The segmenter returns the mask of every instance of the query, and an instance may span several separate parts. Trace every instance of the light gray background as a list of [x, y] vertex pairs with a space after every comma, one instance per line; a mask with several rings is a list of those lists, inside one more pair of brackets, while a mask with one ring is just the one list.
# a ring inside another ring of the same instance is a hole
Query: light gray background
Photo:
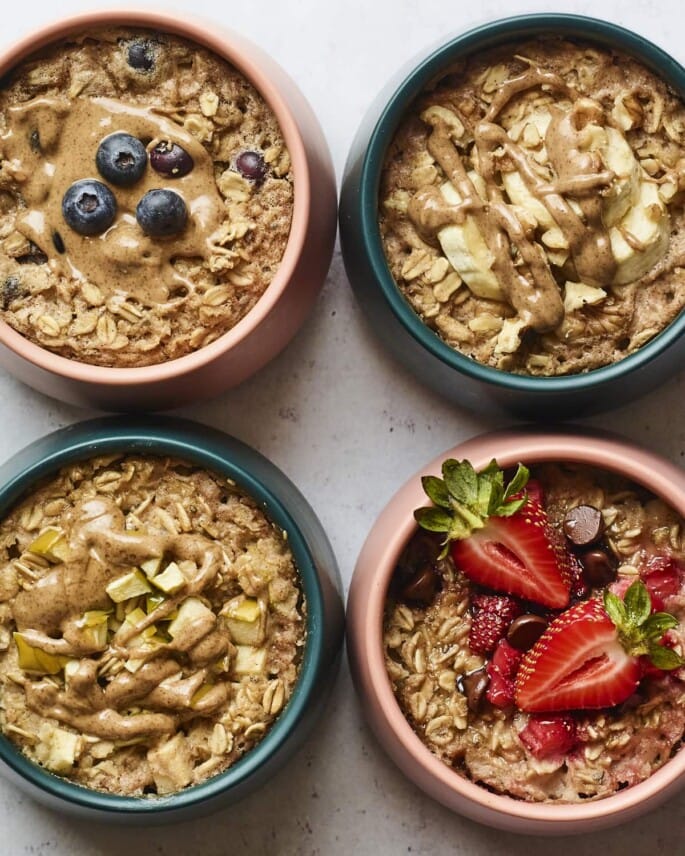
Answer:
[[[614, 831], [572, 839], [533, 839], [490, 830], [456, 816], [422, 795], [387, 760], [364, 725], [345, 665], [325, 717], [298, 756], [265, 789], [213, 817], [164, 829], [130, 830], [80, 823], [44, 810], [0, 780], [0, 856], [19, 854], [156, 854], [160, 856], [238, 854], [283, 856], [308, 855], [465, 854], [518, 856], [685, 853], [685, 793], [649, 816]], [[347, 588], [359, 548], [377, 513], [399, 485], [425, 462], [466, 437], [507, 424], [508, 420], [486, 420], [451, 406], [425, 390], [381, 351], [366, 327], [347, 284], [338, 251], [314, 315], [286, 351], [272, 364], [241, 387], [209, 403], [180, 411], [184, 415], [228, 431], [259, 449], [290, 475], [308, 497], [329, 532]], [[264, 47], [296, 80], [320, 117], [340, 178], [348, 146], [364, 111], [391, 74], [426, 45], [477, 23], [518, 12], [550, 10], [550, 3], [484, 0], [178, 0], [169, 8], [190, 16], [197, 14], [235, 28]], [[619, 431], [680, 463], [683, 456], [685, 427], [681, 423], [684, 373], [663, 388], [629, 407], [585, 422]], [[638, 30], [685, 63], [685, 31], [681, 0], [565, 0], [552, 8], [599, 16]], [[0, 456], [3, 461], [28, 442], [56, 428], [93, 415], [41, 396], [0, 372], [0, 399], [3, 403]], [[0, 46], [66, 12], [116, 5], [98, 0], [6, 0], [3, 6]]]

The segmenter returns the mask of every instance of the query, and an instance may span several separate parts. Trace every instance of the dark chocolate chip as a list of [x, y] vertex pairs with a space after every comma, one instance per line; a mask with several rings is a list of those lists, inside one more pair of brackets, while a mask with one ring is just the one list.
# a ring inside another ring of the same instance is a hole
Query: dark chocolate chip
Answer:
[[507, 641], [515, 648], [522, 651], [530, 649], [537, 641], [548, 626], [546, 619], [541, 616], [528, 613], [517, 617], [512, 622], [507, 632]]
[[467, 697], [467, 706], [472, 712], [477, 713], [480, 709], [483, 697], [488, 686], [490, 680], [485, 667], [479, 669], [460, 676], [457, 682], [458, 689]]
[[401, 597], [405, 600], [424, 605], [429, 605], [432, 601], [437, 591], [439, 579], [437, 573], [431, 565], [427, 564], [421, 567], [401, 590]]
[[20, 280], [17, 276], [11, 275], [4, 280], [2, 287], [2, 306], [3, 310], [7, 310], [13, 301], [21, 295], [21, 285]]
[[38, 130], [34, 130], [30, 132], [29, 141], [30, 147], [32, 151], [37, 153], [41, 151], [40, 136]]
[[607, 585], [616, 579], [617, 573], [617, 563], [615, 557], [605, 550], [599, 549], [593, 549], [578, 555], [583, 568], [583, 573], [588, 584], [593, 588], [602, 587]]
[[63, 254], [65, 251], [65, 246], [62, 238], [59, 232], [54, 231], [52, 235], [53, 244], [58, 253]]
[[580, 547], [585, 547], [596, 543], [603, 535], [605, 528], [604, 522], [601, 512], [595, 507], [588, 505], [581, 505], [570, 510], [566, 515], [563, 522], [564, 533], [571, 543]]

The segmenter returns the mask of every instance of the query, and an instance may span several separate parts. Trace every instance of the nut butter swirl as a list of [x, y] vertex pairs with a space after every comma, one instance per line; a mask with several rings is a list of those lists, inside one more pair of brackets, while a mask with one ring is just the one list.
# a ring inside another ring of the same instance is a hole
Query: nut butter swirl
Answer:
[[[146, 305], [172, 302], [177, 293], [185, 295], [194, 289], [193, 282], [178, 272], [172, 264], [175, 258], [207, 258], [217, 250], [211, 238], [227, 215], [215, 183], [213, 161], [205, 148], [186, 130], [153, 107], [142, 107], [112, 98], [96, 97], [73, 99], [44, 96], [7, 109], [7, 128], [0, 140], [0, 147], [26, 207], [17, 217], [16, 229], [46, 254], [55, 273], [92, 282], [109, 295], [130, 295]], [[145, 142], [149, 150], [163, 140], [179, 145], [191, 155], [195, 166], [187, 175], [168, 181], [148, 166], [142, 179], [131, 187], [112, 188], [118, 205], [115, 223], [100, 236], [82, 236], [67, 227], [62, 217], [62, 196], [74, 181], [98, 177], [94, 158], [100, 141], [109, 134], [123, 130]], [[135, 208], [146, 191], [170, 186], [184, 198], [190, 217], [183, 234], [170, 239], [150, 238], [144, 234], [135, 219]], [[65, 252], [56, 251], [55, 241], [60, 239]]]
[[[30, 590], [20, 592], [12, 602], [13, 619], [26, 642], [50, 654], [78, 658], [78, 665], [63, 688], [48, 680], [27, 681], [25, 687], [28, 706], [43, 717], [54, 718], [83, 732], [106, 739], [121, 740], [174, 733], [185, 715], [210, 714], [225, 702], [229, 694], [229, 682], [211, 674], [211, 686], [198, 702], [191, 702], [198, 691], [208, 680], [211, 664], [227, 654], [231, 646], [229, 633], [209, 610], [187, 624], [172, 640], [142, 654], [126, 646], [154, 623], [171, 615], [188, 596], [200, 596], [213, 582], [224, 561], [220, 545], [199, 534], [152, 534], [124, 530], [124, 515], [112, 499], [99, 497], [83, 501], [74, 511], [75, 524], [69, 542], [68, 559], [39, 580]], [[105, 587], [133, 565], [162, 556], [189, 563], [197, 571], [187, 575], [181, 588], [134, 624], [124, 622], [106, 646], [99, 647], [83, 635], [81, 619], [86, 611], [112, 607]], [[122, 670], [103, 687], [97, 677], [108, 660], [125, 660], [131, 655], [144, 661], [134, 673]], [[143, 709], [140, 713], [126, 713], [133, 706]]]
[[[472, 216], [493, 257], [492, 268], [505, 299], [512, 305], [526, 326], [543, 333], [557, 328], [565, 316], [559, 285], [552, 273], [546, 253], [534, 237], [534, 231], [511, 204], [507, 204], [497, 179], [506, 159], [519, 174], [529, 193], [547, 210], [563, 234], [570, 251], [569, 266], [575, 278], [591, 286], [605, 286], [612, 282], [617, 269], [607, 229], [602, 221], [602, 190], [612, 184], [616, 174], [605, 168], [599, 152], [588, 150], [587, 125], [609, 123], [599, 105], [590, 98], [578, 98], [557, 74], [532, 67], [503, 83], [483, 119], [470, 128], [465, 117], [449, 124], [441, 111], [427, 111], [423, 118], [433, 127], [426, 147], [462, 200], [458, 205], [450, 205], [436, 186], [419, 189], [409, 204], [408, 215], [423, 238], [435, 244], [437, 232], [448, 224], [462, 224], [466, 215]], [[521, 148], [495, 120], [513, 97], [535, 87], [556, 91], [572, 103], [567, 110], [553, 105], [544, 140], [554, 180], [545, 180]], [[472, 140], [475, 145], [477, 174], [486, 187], [484, 200], [469, 175], [459, 150]]]

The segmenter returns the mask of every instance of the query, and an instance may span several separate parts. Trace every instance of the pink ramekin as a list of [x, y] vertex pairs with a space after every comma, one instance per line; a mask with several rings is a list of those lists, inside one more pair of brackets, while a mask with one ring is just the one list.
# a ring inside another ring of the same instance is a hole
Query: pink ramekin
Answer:
[[412, 513], [415, 508], [427, 504], [419, 476], [430, 474], [440, 475], [441, 463], [447, 458], [469, 459], [477, 469], [485, 467], [493, 457], [505, 468], [520, 462], [532, 464], [550, 461], [579, 462], [616, 472], [647, 488], [685, 517], [685, 474], [672, 463], [627, 441], [611, 435], [592, 433], [577, 429], [540, 432], [522, 429], [482, 435], [450, 449], [431, 461], [401, 487], [378, 517], [363, 547], [355, 569], [347, 605], [347, 646], [353, 676], [368, 722], [380, 743], [405, 775], [430, 796], [455, 811], [481, 823], [511, 831], [531, 834], [562, 835], [593, 831], [626, 822], [651, 809], [675, 793], [685, 782], [685, 751], [681, 751], [645, 781], [606, 798], [569, 805], [530, 803], [493, 793], [456, 773], [430, 752], [413, 731], [395, 699], [384, 663], [382, 640], [382, 618], [387, 588], [401, 551], [416, 528]]
[[186, 356], [160, 364], [136, 368], [112, 368], [96, 366], [64, 358], [31, 342], [0, 320], [0, 364], [27, 384], [52, 397], [79, 405], [109, 410], [150, 410], [174, 407], [217, 395], [249, 377], [281, 351], [304, 322], [326, 277], [332, 255], [336, 225], [336, 197], [334, 169], [326, 142], [315, 114], [293, 81], [265, 52], [236, 33], [210, 23], [150, 10], [119, 9], [78, 14], [40, 28], [0, 54], [0, 77], [30, 54], [50, 43], [87, 29], [111, 26], [146, 27], [156, 31], [176, 34], [205, 46], [234, 65], [261, 93], [277, 118], [290, 154], [294, 177], [294, 209], [289, 241], [275, 277], [256, 305], [236, 326], [212, 343]]

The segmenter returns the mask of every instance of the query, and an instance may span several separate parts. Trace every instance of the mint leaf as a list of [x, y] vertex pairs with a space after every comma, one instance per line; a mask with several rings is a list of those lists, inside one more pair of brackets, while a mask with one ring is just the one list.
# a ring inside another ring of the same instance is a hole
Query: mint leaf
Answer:
[[427, 507], [414, 510], [414, 517], [420, 527], [432, 532], [445, 533], [449, 532], [453, 523], [453, 517], [445, 510], [438, 508], [431, 508]]
[[605, 611], [617, 628], [623, 629], [628, 622], [627, 610], [623, 601], [613, 593], [608, 590], [604, 592], [603, 602]]
[[673, 650], [667, 647], [656, 644], [649, 646], [649, 656], [652, 663], [658, 668], [664, 670], [672, 670], [684, 665], [685, 661]]
[[660, 640], [664, 633], [668, 630], [677, 627], [679, 623], [678, 619], [674, 616], [670, 614], [662, 612], [651, 614], [641, 628], [648, 639]]
[[635, 627], [641, 627], [649, 617], [651, 610], [651, 600], [650, 595], [644, 583], [640, 580], [636, 580], [630, 586], [625, 593], [623, 602], [629, 623]]
[[436, 506], [447, 509], [451, 508], [449, 493], [446, 485], [443, 480], [433, 476], [424, 476], [421, 480], [424, 491]]

